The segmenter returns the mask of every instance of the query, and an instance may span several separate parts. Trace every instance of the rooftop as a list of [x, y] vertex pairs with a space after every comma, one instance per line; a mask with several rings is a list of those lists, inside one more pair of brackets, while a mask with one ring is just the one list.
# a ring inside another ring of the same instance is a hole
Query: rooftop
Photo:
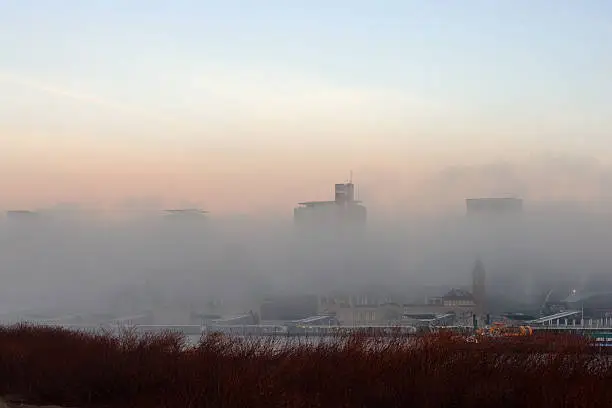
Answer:
[[492, 202], [509, 201], [522, 201], [522, 199], [517, 197], [479, 197], [475, 198], [467, 198], [466, 201], [472, 201], [470, 202], [477, 201], [488, 201]]
[[206, 214], [209, 212], [204, 210], [192, 208], [187, 208], [189, 209], [173, 209], [165, 210], [166, 213], [173, 214]]
[[[335, 201], [310, 201], [306, 202], [302, 202], [298, 203], [298, 205], [311, 207], [319, 205], [326, 205], [337, 204], [337, 202]], [[355, 200], [348, 203], [349, 204], [359, 204], [362, 202], [360, 201]]]
[[473, 300], [473, 295], [470, 293], [464, 290], [458, 289], [453, 289], [443, 296], [444, 301], [445, 300]]

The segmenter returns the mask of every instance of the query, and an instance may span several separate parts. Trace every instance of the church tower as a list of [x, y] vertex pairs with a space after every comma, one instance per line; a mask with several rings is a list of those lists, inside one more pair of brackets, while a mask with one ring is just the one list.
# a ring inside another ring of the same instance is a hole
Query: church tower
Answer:
[[474, 298], [475, 306], [476, 304], [475, 313], [478, 315], [483, 315], [486, 311], [486, 300], [485, 281], [486, 273], [482, 261], [479, 259], [477, 259], [472, 273], [472, 293]]

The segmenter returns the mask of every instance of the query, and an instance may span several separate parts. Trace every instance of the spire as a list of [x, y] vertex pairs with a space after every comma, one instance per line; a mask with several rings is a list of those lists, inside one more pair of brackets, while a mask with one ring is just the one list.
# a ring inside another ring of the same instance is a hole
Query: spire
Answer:
[[483, 264], [479, 256], [476, 260], [472, 274], [473, 283], [473, 287], [472, 292], [476, 306], [476, 313], [481, 314], [485, 312], [486, 306], [486, 300], [485, 281], [486, 273]]

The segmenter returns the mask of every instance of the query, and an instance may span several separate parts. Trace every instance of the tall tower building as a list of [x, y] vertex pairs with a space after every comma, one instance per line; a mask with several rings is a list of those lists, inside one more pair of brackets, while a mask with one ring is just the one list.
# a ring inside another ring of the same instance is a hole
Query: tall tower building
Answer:
[[486, 311], [486, 295], [485, 282], [486, 274], [483, 263], [480, 259], [477, 259], [472, 274], [472, 291], [476, 307], [475, 311], [477, 315], [483, 315]]
[[333, 201], [312, 201], [299, 203], [299, 207], [294, 209], [294, 220], [297, 224], [311, 226], [348, 226], [352, 225], [356, 226], [365, 225], [367, 216], [367, 211], [360, 201], [355, 200], [355, 185], [351, 182], [344, 183], [335, 185], [335, 195]]
[[335, 203], [341, 205], [347, 205], [351, 204], [355, 202], [354, 193], [354, 185], [351, 181], [347, 183], [337, 184], [335, 186]]
[[492, 198], [472, 198], [466, 200], [466, 235], [470, 239], [465, 241], [472, 247], [472, 253], [487, 263], [488, 274], [487, 281], [487, 288], [490, 300], [495, 298], [496, 305], [509, 299], [522, 303], [531, 303], [537, 298], [538, 292], [536, 284], [536, 271], [529, 266], [531, 249], [527, 243], [530, 238], [527, 234], [530, 227], [530, 219], [524, 208], [524, 200], [516, 197], [494, 197]]
[[329, 201], [313, 201], [299, 203], [298, 207], [294, 209], [295, 241], [291, 256], [296, 269], [306, 284], [318, 287], [346, 285], [346, 280], [351, 282], [364, 274], [358, 273], [359, 268], [364, 268], [363, 251], [365, 244], [367, 217], [367, 211], [365, 206], [355, 199], [355, 188], [353, 183], [349, 182], [334, 185], [333, 199]]

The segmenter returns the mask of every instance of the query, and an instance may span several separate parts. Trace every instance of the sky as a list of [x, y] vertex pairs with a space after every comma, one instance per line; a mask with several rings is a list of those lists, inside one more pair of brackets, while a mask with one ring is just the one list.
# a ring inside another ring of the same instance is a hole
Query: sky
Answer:
[[198, 204], [216, 213], [268, 212], [289, 215], [295, 202], [329, 198], [334, 183], [344, 181], [351, 170], [370, 206], [381, 210], [404, 205], [428, 193], [431, 201], [457, 202], [467, 194], [521, 194], [534, 198], [578, 199], [612, 197], [612, 177], [610, 172], [612, 116], [612, 5], [605, 1], [536, 0], [494, 1], [327, 0], [279, 1], [2, 0], [0, 4], [0, 174], [3, 207], [35, 208], [69, 201], [92, 207], [138, 202], [158, 205]]

